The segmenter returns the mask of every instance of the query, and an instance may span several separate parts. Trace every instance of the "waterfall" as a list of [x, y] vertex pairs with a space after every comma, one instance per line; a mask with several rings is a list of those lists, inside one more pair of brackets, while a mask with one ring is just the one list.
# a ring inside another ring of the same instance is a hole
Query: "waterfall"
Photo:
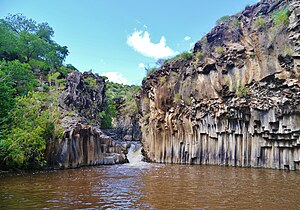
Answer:
[[133, 166], [141, 166], [148, 165], [148, 163], [141, 161], [143, 160], [143, 156], [141, 152], [142, 148], [140, 145], [135, 144], [131, 144], [131, 145], [128, 151], [127, 158], [129, 160], [129, 164]]

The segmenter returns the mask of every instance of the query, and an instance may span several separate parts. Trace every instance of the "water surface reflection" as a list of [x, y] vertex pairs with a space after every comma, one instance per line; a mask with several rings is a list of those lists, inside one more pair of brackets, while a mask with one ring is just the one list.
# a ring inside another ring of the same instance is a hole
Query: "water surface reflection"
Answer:
[[209, 209], [255, 209], [259, 208], [268, 209], [299, 209], [300, 178], [299, 173], [273, 170], [234, 168], [214, 166], [161, 165], [147, 164], [141, 166], [127, 164], [121, 165], [92, 167], [60, 171], [52, 171], [14, 175], [8, 174], [0, 176], [0, 209], [64, 208], [71, 209], [121, 209], [196, 209], [200, 208]]

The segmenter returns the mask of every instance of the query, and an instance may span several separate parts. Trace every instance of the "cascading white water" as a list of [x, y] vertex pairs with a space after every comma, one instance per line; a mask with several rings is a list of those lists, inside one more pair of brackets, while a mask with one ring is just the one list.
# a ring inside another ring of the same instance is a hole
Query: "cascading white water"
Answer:
[[131, 144], [131, 145], [128, 151], [127, 158], [129, 160], [129, 164], [133, 166], [143, 166], [147, 164], [148, 163], [141, 161], [143, 160], [143, 156], [141, 152], [142, 148], [141, 146], [135, 144]]
[[140, 144], [132, 143], [128, 151], [127, 158], [129, 162], [128, 166], [133, 167], [140, 168], [144, 168], [142, 169], [148, 168], [153, 166], [153, 164], [147, 163], [143, 161], [144, 156], [142, 154], [142, 148]]

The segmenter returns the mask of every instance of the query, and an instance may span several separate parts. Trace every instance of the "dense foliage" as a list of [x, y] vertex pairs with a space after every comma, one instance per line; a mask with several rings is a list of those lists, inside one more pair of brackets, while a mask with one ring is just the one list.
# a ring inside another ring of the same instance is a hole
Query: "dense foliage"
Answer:
[[[134, 111], [138, 108], [134, 99], [134, 94], [138, 91], [140, 87], [139, 86], [131, 85], [125, 85], [106, 81], [106, 101], [107, 105], [105, 110], [101, 113], [102, 117], [102, 128], [108, 129], [113, 127], [113, 123], [112, 123], [114, 118], [117, 117], [118, 112], [123, 112], [123, 114], [130, 114], [131, 111]], [[120, 106], [118, 111], [116, 108], [117, 104], [116, 103], [117, 101], [122, 102], [121, 108]]]
[[0, 150], [3, 162], [7, 166], [15, 168], [22, 168], [42, 166], [45, 164], [44, 159], [44, 151], [46, 148], [46, 140], [49, 139], [54, 138], [55, 130], [55, 122], [59, 119], [60, 113], [55, 107], [54, 103], [57, 99], [51, 94], [35, 92], [31, 92], [25, 96], [20, 96], [16, 98], [16, 105], [10, 113], [10, 118], [9, 131], [3, 140], [1, 141]]
[[45, 70], [61, 66], [64, 60], [68, 54], [68, 50], [66, 46], [61, 46], [56, 43], [52, 40], [54, 33], [53, 29], [47, 23], [43, 23], [37, 24], [34, 20], [26, 18], [26, 17], [20, 14], [14, 15], [9, 15], [4, 19], [0, 19], [0, 58], [7, 60], [12, 60], [17, 59], [23, 62], [30, 63], [31, 60], [34, 63], [38, 63], [38, 61], [44, 61], [44, 63], [39, 63], [45, 66], [43, 70]]
[[283, 9], [278, 11], [273, 14], [272, 17], [275, 26], [287, 26], [289, 23], [289, 19], [290, 13], [288, 9], [289, 8], [285, 8]]
[[38, 23], [20, 14], [9, 15], [5, 18], [0, 20], [0, 168], [27, 168], [40, 167], [44, 165], [44, 150], [48, 141], [58, 136], [59, 132], [55, 126], [59, 117], [60, 113], [57, 107], [57, 100], [60, 88], [64, 83], [64, 77], [71, 71], [76, 69], [71, 65], [63, 65], [64, 60], [69, 53], [67, 47], [58, 45], [52, 38], [54, 34], [53, 29], [46, 23]]

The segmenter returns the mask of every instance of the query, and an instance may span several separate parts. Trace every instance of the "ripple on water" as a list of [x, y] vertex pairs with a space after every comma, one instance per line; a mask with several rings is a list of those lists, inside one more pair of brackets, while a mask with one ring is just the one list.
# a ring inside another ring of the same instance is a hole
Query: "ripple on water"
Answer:
[[43, 208], [90, 209], [96, 208], [125, 209], [202, 209], [226, 208], [231, 209], [255, 209], [259, 208], [276, 209], [300, 209], [298, 196], [300, 191], [300, 177], [298, 172], [287, 173], [283, 171], [206, 166], [144, 164], [148, 166], [140, 169], [136, 165], [126, 164], [123, 165], [103, 166], [61, 171], [39, 172], [32, 174], [28, 173], [23, 175], [6, 175], [0, 177], [0, 209], [39, 209]]

